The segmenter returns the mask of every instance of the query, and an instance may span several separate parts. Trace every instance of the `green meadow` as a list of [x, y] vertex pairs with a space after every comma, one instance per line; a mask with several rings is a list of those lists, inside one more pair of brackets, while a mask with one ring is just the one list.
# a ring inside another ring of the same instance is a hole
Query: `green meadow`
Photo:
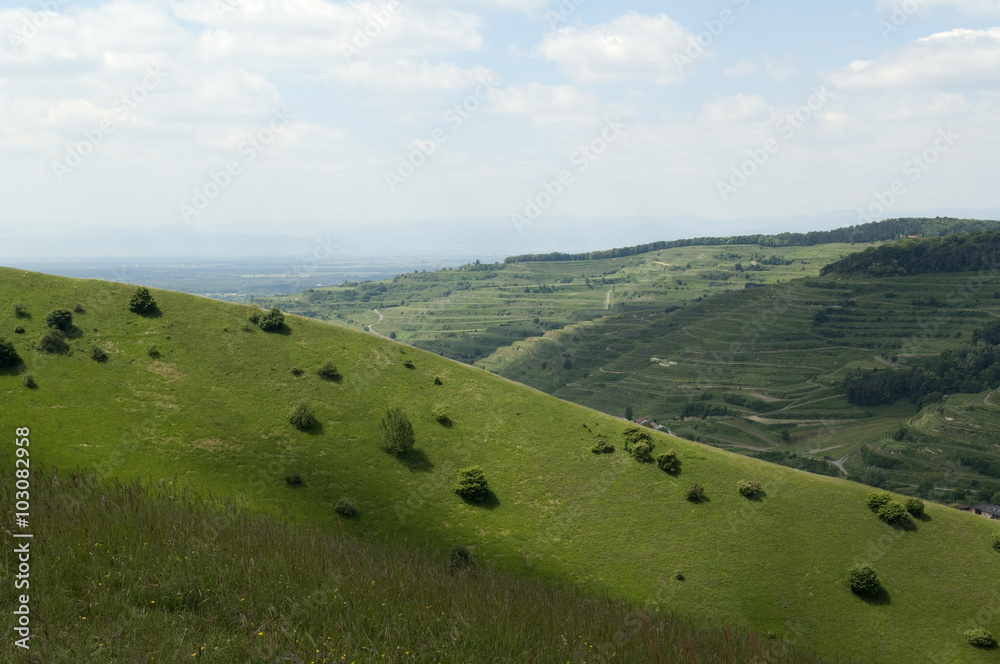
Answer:
[[[962, 634], [978, 626], [1000, 634], [1000, 600], [994, 590], [1000, 555], [989, 545], [1000, 526], [982, 518], [930, 503], [925, 517], [896, 528], [880, 521], [865, 505], [871, 489], [851, 482], [804, 473], [664, 434], [652, 433], [656, 454], [673, 449], [681, 461], [676, 475], [634, 460], [624, 450], [625, 421], [551, 396], [479, 369], [373, 335], [290, 315], [285, 327], [269, 334], [248, 322], [251, 308], [164, 291], [152, 291], [160, 311], [143, 317], [127, 310], [133, 287], [2, 269], [0, 273], [0, 333], [13, 342], [24, 364], [0, 373], [1, 429], [30, 428], [32, 467], [92, 471], [101, 483], [139, 479], [174, 489], [187, 489], [319, 532], [436, 552], [465, 545], [482, 567], [675, 614], [695, 625], [755, 633], [773, 643], [866, 662], [988, 662], [996, 653], [974, 649]], [[377, 422], [390, 407], [404, 409], [413, 425], [417, 448], [401, 459], [381, 450]], [[34, 346], [46, 331], [46, 314], [55, 309], [77, 309], [64, 354], [41, 353]], [[452, 492], [460, 467], [482, 466], [492, 494], [483, 504], [467, 503]], [[848, 567], [865, 561], [878, 571], [884, 592], [868, 601], [852, 594], [844, 581]], [[320, 424], [305, 433], [289, 425], [288, 414], [299, 403], [308, 403]], [[31, 525], [38, 538], [54, 537], [61, 523], [39, 508]], [[756, 501], [745, 498], [735, 489], [739, 480], [761, 481], [763, 493]], [[353, 499], [361, 514], [355, 519], [341, 519], [333, 508], [344, 497]], [[336, 363], [340, 380], [323, 380], [315, 373], [326, 362]], [[704, 488], [705, 501], [689, 502], [684, 496], [695, 482]], [[602, 439], [618, 448], [613, 454], [593, 454], [590, 449]], [[86, 607], [88, 594], [70, 593], [60, 600]], [[177, 546], [188, 535], [164, 531], [166, 546]], [[0, 582], [6, 594], [11, 586], [9, 563]], [[13, 304], [22, 302], [28, 316], [16, 317]], [[3, 454], [13, 468], [13, 439]], [[108, 356], [104, 362], [93, 359], [95, 346]], [[423, 650], [413, 661], [437, 661]], [[36, 387], [24, 386], [24, 373], [32, 374]], [[109, 632], [127, 641], [130, 631]]]

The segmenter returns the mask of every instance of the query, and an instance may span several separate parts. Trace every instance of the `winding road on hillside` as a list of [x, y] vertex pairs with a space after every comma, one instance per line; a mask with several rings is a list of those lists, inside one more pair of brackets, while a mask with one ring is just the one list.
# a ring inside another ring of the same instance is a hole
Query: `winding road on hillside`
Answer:
[[606, 310], [610, 310], [610, 301], [613, 290], [613, 288], [607, 292], [606, 297]]
[[[378, 315], [379, 319], [379, 324], [384, 320], [384, 316], [376, 309], [372, 309], [373, 312]], [[367, 328], [370, 333], [376, 334], [380, 336], [384, 336], [374, 330], [373, 325], [368, 325]]]

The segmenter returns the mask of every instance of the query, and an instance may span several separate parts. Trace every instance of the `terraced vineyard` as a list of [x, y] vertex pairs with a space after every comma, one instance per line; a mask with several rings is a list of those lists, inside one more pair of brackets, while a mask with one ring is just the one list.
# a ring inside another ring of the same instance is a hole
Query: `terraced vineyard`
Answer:
[[[483, 367], [569, 400], [621, 415], [630, 407], [635, 414], [653, 418], [680, 435], [775, 461], [788, 453], [814, 460], [804, 464], [812, 470], [836, 472], [815, 461], [836, 461], [855, 478], [912, 489], [960, 489], [958, 498], [1000, 491], [999, 476], [984, 465], [978, 471], [961, 460], [985, 453], [998, 456], [989, 432], [996, 432], [1000, 411], [985, 395], [958, 397], [920, 411], [905, 399], [891, 405], [859, 407], [848, 402], [842, 385], [849, 370], [887, 368], [920, 362], [972, 339], [972, 332], [1000, 315], [997, 274], [955, 273], [889, 278], [811, 278], [742, 293], [724, 294], [669, 312], [639, 312], [583, 323], [502, 349], [480, 363]], [[963, 413], [937, 417], [940, 411], [954, 409], [958, 403], [970, 403]], [[955, 498], [946, 491], [933, 494], [940, 499]], [[933, 445], [914, 445], [922, 439]]]
[[468, 265], [461, 268], [405, 274], [385, 281], [344, 284], [338, 287], [308, 290], [292, 296], [256, 300], [259, 304], [388, 336], [468, 364], [516, 341], [615, 313], [665, 309], [715, 294], [817, 274], [822, 266], [863, 245], [830, 244], [811, 247], [762, 247], [755, 245], [681, 247], [623, 258], [583, 261], [519, 262]]

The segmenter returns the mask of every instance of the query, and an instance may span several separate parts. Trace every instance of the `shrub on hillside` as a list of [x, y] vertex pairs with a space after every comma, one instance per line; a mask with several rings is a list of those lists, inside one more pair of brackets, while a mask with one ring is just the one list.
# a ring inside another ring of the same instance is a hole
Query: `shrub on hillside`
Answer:
[[450, 422], [450, 418], [447, 412], [447, 407], [442, 404], [436, 404], [431, 408], [431, 413], [435, 420], [443, 424]]
[[1000, 533], [993, 536], [991, 544], [992, 548], [997, 552], [1000, 553]]
[[81, 303], [76, 303], [73, 312], [81, 314], [85, 313], [85, 309], [83, 304]]
[[345, 497], [340, 499], [334, 508], [336, 513], [345, 518], [354, 518], [359, 516], [360, 512], [353, 500]]
[[688, 488], [685, 493], [685, 497], [688, 501], [695, 502], [701, 502], [704, 498], [704, 488], [699, 484], [695, 483]]
[[41, 352], [58, 354], [67, 352], [69, 348], [64, 339], [63, 333], [56, 329], [49, 329], [35, 344], [36, 349]]
[[324, 380], [335, 381], [340, 379], [341, 375], [336, 365], [331, 361], [326, 361], [317, 371], [318, 377]]
[[438, 386], [442, 386], [443, 382], [440, 377], [435, 377], [434, 381], [434, 385]]
[[455, 545], [449, 550], [448, 557], [448, 562], [449, 570], [453, 573], [474, 567], [474, 562], [470, 552], [465, 546]]
[[632, 453], [634, 446], [641, 442], [647, 443], [651, 451], [655, 446], [652, 436], [649, 431], [641, 429], [638, 427], [629, 427], [623, 434], [625, 441], [625, 448], [626, 452]]
[[761, 492], [761, 484], [759, 481], [739, 480], [737, 483], [737, 487], [740, 494], [746, 498], [751, 499], [757, 498]]
[[161, 355], [160, 351], [156, 345], [153, 345], [148, 348], [147, 352], [148, 356], [154, 359], [158, 359]]
[[982, 628], [976, 628], [966, 631], [964, 634], [966, 641], [971, 645], [981, 648], [996, 648], [997, 642], [992, 633]]
[[15, 327], [14, 332], [16, 334], [24, 334], [26, 331], [24, 327], [19, 325]]
[[21, 359], [13, 343], [5, 338], [0, 337], [0, 369], [19, 366]]
[[599, 436], [596, 444], [591, 449], [592, 453], [597, 454], [610, 454], [615, 452], [615, 446], [609, 443], [605, 437]]
[[639, 463], [653, 463], [654, 459], [652, 455], [653, 447], [652, 443], [648, 443], [643, 441], [636, 444], [632, 449], [632, 455]]
[[261, 312], [258, 308], [250, 315], [249, 320], [263, 331], [268, 332], [275, 332], [281, 330], [284, 325], [284, 315], [277, 307], [273, 307], [267, 312]]
[[869, 495], [867, 499], [867, 505], [872, 511], [877, 513], [881, 508], [892, 500], [892, 495], [888, 492], [876, 492]]
[[46, 323], [49, 327], [65, 332], [70, 329], [73, 324], [72, 312], [64, 309], [58, 309], [51, 312], [45, 317]]
[[28, 317], [29, 314], [26, 305], [20, 302], [13, 305], [13, 309], [15, 317], [20, 318]]
[[411, 369], [415, 369], [415, 365], [414, 364], [411, 360], [408, 359], [403, 362], [403, 366], [406, 368]]
[[32, 375], [33, 374], [25, 374], [22, 380], [22, 385], [30, 389], [33, 389], [37, 387], [37, 385]]
[[303, 486], [304, 482], [300, 474], [293, 474], [285, 477], [285, 481], [288, 486], [298, 487], [299, 486]]
[[298, 429], [302, 431], [309, 431], [318, 425], [318, 421], [312, 412], [311, 408], [307, 403], [303, 402], [294, 407], [289, 415], [289, 422]]
[[290, 371], [295, 377], [301, 377], [305, 372], [301, 368], [297, 367], [292, 367]]
[[877, 513], [879, 518], [886, 523], [892, 525], [899, 525], [909, 521], [910, 516], [903, 504], [895, 500], [891, 500], [880, 508]]
[[673, 474], [679, 471], [679, 460], [675, 451], [670, 450], [657, 456], [656, 461], [659, 468], [665, 472]]
[[876, 595], [880, 592], [881, 588], [877, 573], [869, 566], [865, 564], [857, 564], [850, 568], [847, 574], [846, 580], [852, 592], [860, 596], [871, 597]]
[[411, 423], [403, 410], [397, 408], [393, 408], [386, 411], [378, 426], [383, 448], [392, 454], [399, 456], [407, 454], [413, 450], [415, 442], [414, 431]]
[[108, 356], [106, 352], [99, 347], [95, 346], [91, 348], [90, 355], [91, 359], [102, 364], [108, 360]]
[[132, 294], [129, 301], [129, 310], [136, 314], [143, 315], [154, 313], [158, 307], [148, 288], [140, 286]]
[[904, 506], [909, 514], [915, 517], [919, 517], [923, 516], [925, 510], [925, 506], [923, 501], [917, 498], [910, 498], [905, 501]]
[[473, 502], [482, 502], [486, 500], [489, 494], [489, 490], [484, 471], [478, 465], [461, 469], [458, 474], [458, 480], [454, 492], [464, 499]]

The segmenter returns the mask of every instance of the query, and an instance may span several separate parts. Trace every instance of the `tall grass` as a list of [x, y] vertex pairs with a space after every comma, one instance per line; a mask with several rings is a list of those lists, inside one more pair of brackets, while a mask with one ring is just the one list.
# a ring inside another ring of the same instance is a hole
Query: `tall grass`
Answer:
[[[179, 662], [202, 658], [214, 662], [548, 662], [816, 663], [822, 660], [789, 644], [750, 633], [694, 625], [678, 618], [484, 567], [451, 573], [445, 551], [411, 550], [400, 544], [309, 529], [157, 483], [99, 483], [91, 473], [49, 473], [32, 478], [31, 650], [14, 647], [11, 613], [3, 621], [2, 661], [35, 662]], [[0, 577], [0, 595], [12, 607], [18, 594], [13, 585], [14, 556], [8, 544]], [[0, 471], [0, 510], [13, 513], [13, 476]]]

